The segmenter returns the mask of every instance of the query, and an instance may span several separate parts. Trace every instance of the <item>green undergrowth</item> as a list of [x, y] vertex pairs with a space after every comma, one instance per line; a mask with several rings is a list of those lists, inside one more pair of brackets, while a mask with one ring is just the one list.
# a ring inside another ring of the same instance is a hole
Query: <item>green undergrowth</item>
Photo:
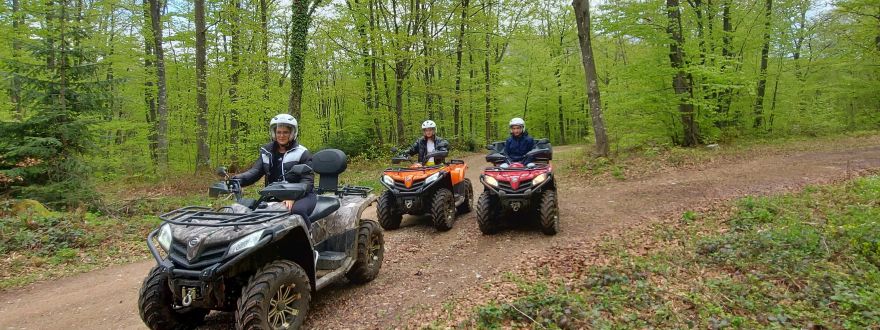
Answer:
[[[655, 225], [645, 232], [630, 233], [606, 243], [602, 252], [609, 260], [601, 266], [591, 266], [581, 273], [562, 276], [539, 276], [535, 279], [509, 278], [519, 288], [512, 299], [492, 302], [477, 308], [465, 326], [491, 329], [514, 327], [541, 329], [597, 328], [602, 329], [669, 328], [749, 329], [766, 328], [854, 329], [877, 328], [880, 323], [880, 176], [871, 176], [836, 185], [807, 187], [802, 192], [772, 197], [749, 197], [739, 200], [733, 208], [704, 214], [686, 212], [679, 220]], [[640, 253], [646, 245], [652, 248], [649, 253]]]

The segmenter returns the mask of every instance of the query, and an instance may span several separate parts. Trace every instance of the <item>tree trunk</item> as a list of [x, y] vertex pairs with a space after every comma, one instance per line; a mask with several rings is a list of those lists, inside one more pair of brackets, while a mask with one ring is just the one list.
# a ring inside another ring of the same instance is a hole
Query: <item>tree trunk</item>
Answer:
[[690, 102], [693, 96], [691, 84], [685, 71], [685, 56], [683, 48], [684, 42], [684, 38], [682, 32], [680, 7], [678, 0], [667, 0], [666, 2], [669, 21], [667, 31], [671, 38], [669, 55], [672, 67], [677, 71], [673, 79], [673, 85], [675, 92], [679, 98], [679, 111], [684, 130], [684, 137], [683, 146], [694, 146], [698, 143], [697, 128], [696, 122], [694, 116], [694, 105]]
[[[722, 54], [723, 58], [721, 68], [721, 73], [725, 75], [729, 74], [728, 67], [734, 56], [732, 49], [733, 30], [731, 20], [731, 4], [732, 0], [724, 0], [722, 3], [722, 27], [723, 31], [722, 40]], [[723, 87], [718, 95], [716, 114], [727, 116], [729, 112], [732, 101], [732, 89], [729, 87]], [[729, 119], [725, 119], [724, 121], [716, 123], [716, 126], [721, 127], [729, 125]]]
[[168, 167], [168, 117], [167, 98], [166, 77], [162, 36], [161, 17], [161, 11], [162, 5], [159, 0], [148, 0], [150, 5], [150, 17], [155, 57], [155, 62], [157, 81], [157, 123], [156, 127], [157, 135], [157, 159], [159, 171], [164, 173]]
[[461, 70], [462, 64], [463, 42], [465, 30], [467, 24], [469, 0], [462, 0], [461, 2], [462, 6], [459, 25], [459, 31], [456, 46], [456, 68], [455, 91], [453, 106], [453, 117], [454, 125], [453, 134], [457, 137], [459, 136], [460, 114], [461, 92]]
[[228, 92], [230, 100], [230, 145], [232, 149], [230, 156], [230, 172], [238, 172], [240, 167], [238, 156], [238, 149], [239, 137], [241, 130], [241, 123], [239, 119], [239, 96], [238, 90], [239, 78], [241, 70], [240, 55], [241, 24], [240, 19], [240, 10], [241, 4], [240, 0], [231, 0], [230, 25], [231, 31], [230, 40], [229, 59], [231, 66], [231, 70], [229, 78], [230, 82], [230, 86]]
[[[19, 0], [13, 0], [12, 9], [12, 59], [18, 65], [20, 51], [21, 51], [20, 35], [21, 33], [20, 29], [23, 24], [21, 17], [23, 16], [20, 10]], [[21, 95], [20, 84], [18, 74], [18, 70], [16, 69], [12, 76], [11, 83], [11, 87], [9, 91], [10, 95], [10, 101], [13, 102], [16, 119], [22, 120], [25, 116], [23, 107], [21, 105]]]
[[405, 143], [405, 137], [403, 117], [403, 86], [405, 78], [406, 65], [405, 61], [397, 61], [394, 68], [395, 76], [395, 110], [397, 134], [397, 142], [401, 144]]
[[149, 24], [151, 15], [148, 0], [143, 0], [142, 4], [143, 8], [144, 25], [142, 34], [144, 39], [144, 69], [145, 73], [144, 80], [144, 100], [148, 110], [147, 115], [147, 122], [150, 127], [148, 131], [148, 147], [153, 164], [158, 167], [157, 133], [156, 129], [157, 119], [157, 108], [155, 96], [155, 90], [153, 82], [155, 68], [152, 59], [155, 55], [152, 38], [152, 29]]
[[208, 126], [207, 122], [208, 108], [206, 93], [207, 91], [206, 68], [206, 34], [205, 11], [205, 0], [195, 0], [194, 3], [196, 48], [195, 52], [196, 72], [197, 119], [197, 141], [196, 172], [205, 172], [210, 170], [210, 150], [207, 142]]
[[[290, 47], [290, 70], [291, 90], [288, 107], [288, 113], [301, 121], [301, 110], [303, 81], [305, 70], [305, 60], [308, 44], [308, 31], [312, 16], [312, 10], [309, 5], [311, 0], [293, 0], [291, 5], [292, 9], [292, 17]], [[317, 6], [317, 0], [313, 6]]]
[[490, 47], [490, 33], [485, 33], [485, 44], [487, 51], [484, 59], [485, 89], [485, 125], [486, 143], [491, 142], [493, 134], [491, 104], [491, 86], [490, 63], [490, 54], [488, 50]]
[[[261, 38], [260, 50], [262, 78], [263, 100], [267, 102], [264, 106], [268, 107], [269, 95], [270, 92], [269, 87], [270, 78], [269, 63], [269, 48], [268, 46], [270, 37], [268, 27], [268, 0], [260, 0], [259, 3], [260, 28], [262, 37]], [[200, 2], [204, 0], [196, 0]]]
[[595, 65], [592, 48], [591, 41], [590, 7], [589, 0], [574, 0], [573, 5], [575, 12], [577, 23], [579, 42], [582, 54], [582, 63], [585, 70], [588, 100], [590, 105], [590, 114], [595, 135], [596, 145], [596, 154], [599, 156], [607, 157], [609, 153], [609, 146], [606, 134], [602, 112], [598, 76]]
[[560, 144], [565, 145], [566, 143], [566, 130], [564, 114], [563, 97], [563, 92], [561, 75], [561, 71], [558, 66], [555, 72], [555, 76], [557, 84], [558, 91], [557, 95], [558, 115], [558, 121], [560, 136]]
[[765, 0], [765, 22], [763, 38], [764, 43], [762, 47], [759, 79], [757, 83], [757, 94], [754, 109], [754, 122], [753, 127], [758, 128], [763, 125], [763, 105], [766, 87], [768, 60], [770, 41], [772, 10], [772, 0]]

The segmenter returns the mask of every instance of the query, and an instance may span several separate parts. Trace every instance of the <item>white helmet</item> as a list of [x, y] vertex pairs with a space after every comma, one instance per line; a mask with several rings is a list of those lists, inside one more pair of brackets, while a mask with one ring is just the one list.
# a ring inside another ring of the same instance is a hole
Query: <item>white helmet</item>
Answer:
[[511, 119], [509, 123], [509, 127], [516, 126], [516, 125], [521, 126], [524, 130], [525, 128], [525, 123], [523, 119], [518, 117]]
[[288, 114], [279, 114], [271, 119], [270, 124], [270, 133], [273, 140], [275, 140], [275, 129], [278, 125], [282, 125], [287, 126], [291, 128], [291, 140], [294, 141], [297, 139], [298, 133], [298, 123], [296, 119], [292, 116]]
[[434, 121], [430, 120], [427, 120], [423, 122], [421, 126], [421, 129], [432, 128], [436, 129], [436, 124]]

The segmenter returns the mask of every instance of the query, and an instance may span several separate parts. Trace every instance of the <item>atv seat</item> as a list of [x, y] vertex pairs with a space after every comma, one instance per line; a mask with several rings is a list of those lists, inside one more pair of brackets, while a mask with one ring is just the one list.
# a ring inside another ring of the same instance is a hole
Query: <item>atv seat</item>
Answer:
[[315, 207], [309, 218], [310, 222], [314, 222], [328, 216], [334, 212], [339, 209], [340, 205], [339, 199], [334, 196], [328, 196], [318, 195], [317, 198], [317, 202]]
[[[339, 174], [343, 173], [347, 167], [347, 157], [341, 150], [335, 149], [324, 149], [314, 154], [312, 158], [311, 167], [315, 173], [320, 174], [320, 179], [318, 185], [318, 194], [322, 194], [328, 192], [338, 193], [338, 180]], [[320, 206], [321, 202], [319, 197], [318, 203]], [[315, 208], [317, 212], [318, 207]]]

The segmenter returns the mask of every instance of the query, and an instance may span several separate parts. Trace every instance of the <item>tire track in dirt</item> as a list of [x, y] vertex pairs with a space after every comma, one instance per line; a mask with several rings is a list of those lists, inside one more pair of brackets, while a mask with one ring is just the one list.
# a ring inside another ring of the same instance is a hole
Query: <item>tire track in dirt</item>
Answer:
[[[404, 327], [431, 308], [437, 308], [449, 298], [467, 296], [470, 290], [516, 267], [526, 258], [545, 253], [553, 253], [555, 247], [593, 239], [605, 232], [624, 229], [631, 225], [721, 200], [727, 200], [750, 194], [763, 195], [782, 192], [804, 186], [842, 180], [861, 171], [880, 167], [880, 146], [872, 139], [872, 145], [844, 150], [796, 152], [714, 164], [711, 168], [674, 171], [639, 180], [616, 182], [597, 186], [579, 185], [575, 182], [560, 182], [561, 233], [550, 238], [533, 229], [514, 229], [490, 236], [480, 235], [473, 212], [459, 218], [452, 230], [437, 234], [426, 218], [407, 216], [401, 229], [386, 232], [386, 259], [379, 277], [372, 283], [356, 286], [341, 282], [317, 293], [306, 326], [319, 329]], [[0, 293], [0, 329], [84, 328], [89, 329], [143, 329], [136, 306], [138, 288], [153, 262], [145, 261], [34, 284], [18, 289]], [[470, 167], [466, 176], [473, 181], [476, 197], [483, 189], [476, 178], [484, 164], [481, 154], [466, 159]], [[230, 329], [231, 313], [214, 313], [205, 329]]]

